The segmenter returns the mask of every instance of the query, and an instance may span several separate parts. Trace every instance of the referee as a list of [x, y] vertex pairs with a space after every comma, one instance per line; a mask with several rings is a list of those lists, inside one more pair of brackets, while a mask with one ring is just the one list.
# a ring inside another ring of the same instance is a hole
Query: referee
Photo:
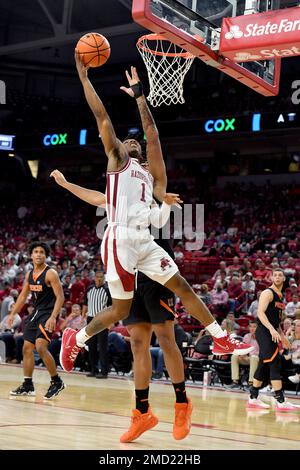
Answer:
[[[83, 307], [83, 316], [87, 315], [87, 324], [91, 321], [96, 314], [111, 305], [112, 302], [108, 287], [105, 283], [104, 273], [98, 269], [95, 273], [95, 282], [87, 289], [84, 300]], [[90, 339], [87, 343], [89, 350], [89, 359], [91, 370], [89, 374], [86, 375], [89, 377], [95, 377], [101, 379], [107, 378], [109, 366], [108, 355], [108, 329], [105, 329]], [[101, 367], [101, 372], [99, 372], [98, 365], [100, 361]]]

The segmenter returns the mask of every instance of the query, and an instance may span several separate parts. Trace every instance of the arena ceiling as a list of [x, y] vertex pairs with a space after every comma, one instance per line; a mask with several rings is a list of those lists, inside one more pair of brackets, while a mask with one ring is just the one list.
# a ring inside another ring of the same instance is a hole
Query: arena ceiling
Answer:
[[[27, 65], [35, 66], [66, 68], [73, 67], [73, 54], [74, 46], [81, 35], [90, 31], [100, 32], [109, 38], [112, 49], [109, 65], [118, 64], [137, 60], [138, 56], [135, 46], [136, 40], [144, 32], [143, 28], [133, 22], [131, 14], [132, 0], [0, 0], [0, 62], [4, 65], [10, 65], [15, 67]], [[294, 0], [279, 0], [281, 7], [293, 6], [299, 3]]]
[[131, 14], [132, 0], [1, 0], [0, 5], [0, 62], [4, 65], [19, 67], [28, 65], [35, 66], [66, 68], [73, 67], [74, 61], [73, 56], [74, 46], [81, 35], [92, 30], [105, 35], [111, 43], [112, 53], [110, 60], [110, 65], [136, 60], [138, 56], [135, 46], [136, 40], [144, 32], [143, 28], [133, 22]]

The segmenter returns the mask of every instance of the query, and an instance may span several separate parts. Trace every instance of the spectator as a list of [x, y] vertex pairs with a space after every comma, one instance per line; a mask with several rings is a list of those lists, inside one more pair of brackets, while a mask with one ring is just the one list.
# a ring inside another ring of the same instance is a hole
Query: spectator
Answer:
[[297, 313], [300, 313], [300, 308], [299, 295], [297, 294], [293, 294], [292, 297], [292, 301], [287, 303], [286, 307], [285, 308], [285, 315], [290, 318], [295, 318]]
[[16, 289], [12, 289], [7, 297], [4, 298], [2, 302], [1, 307], [0, 321], [1, 321], [7, 316], [9, 309], [10, 305], [11, 307], [11, 302], [15, 302], [19, 294], [17, 290]]
[[240, 268], [241, 267], [239, 258], [238, 256], [234, 256], [233, 260], [233, 264], [228, 266], [228, 272], [229, 274], [233, 274], [233, 272], [238, 272]]
[[253, 295], [255, 293], [256, 285], [254, 281], [253, 280], [253, 276], [251, 272], [247, 272], [244, 277], [243, 279], [242, 286], [243, 291], [245, 291], [248, 295], [249, 296]]
[[82, 274], [81, 282], [85, 285], [85, 292], [86, 292], [88, 288], [92, 283], [91, 279], [89, 277], [89, 271], [87, 269], [83, 269]]
[[293, 257], [289, 257], [287, 261], [288, 262], [283, 263], [282, 267], [284, 271], [284, 274], [287, 279], [292, 278], [296, 275], [297, 272], [295, 266], [295, 260]]
[[126, 337], [122, 335], [122, 334], [115, 331], [111, 330], [108, 335], [108, 350], [109, 356], [129, 351], [130, 347], [130, 340], [129, 333]]
[[282, 327], [283, 333], [285, 336], [289, 336], [291, 333], [292, 322], [291, 318], [285, 318], [282, 324]]
[[68, 327], [76, 330], [80, 330], [82, 328], [86, 325], [86, 319], [81, 314], [81, 308], [79, 304], [73, 304], [72, 307], [71, 312], [66, 318], [61, 326], [62, 330]]
[[256, 263], [256, 268], [254, 272], [254, 280], [256, 281], [260, 281], [271, 282], [272, 270], [266, 268], [265, 263], [261, 261], [263, 260], [258, 259]]
[[239, 324], [235, 322], [235, 317], [234, 312], [229, 312], [226, 317], [226, 319], [230, 320], [233, 324], [233, 326], [234, 330], [238, 331], [240, 328]]
[[221, 323], [221, 327], [225, 332], [226, 330], [231, 339], [237, 336], [236, 331], [234, 326], [234, 322], [226, 318], [227, 319], [223, 319]]
[[212, 306], [216, 308], [218, 310], [225, 311], [228, 306], [228, 301], [229, 297], [227, 292], [223, 289], [223, 285], [220, 283], [218, 283], [216, 289], [212, 290], [211, 293], [211, 298]]
[[197, 294], [199, 297], [207, 306], [211, 304], [211, 294], [209, 293], [207, 284], [203, 284], [200, 286], [200, 290], [197, 293]]
[[287, 302], [291, 302], [294, 294], [298, 295], [299, 293], [298, 286], [296, 282], [295, 283], [295, 279], [291, 278], [289, 281], [289, 286], [286, 290], [285, 292], [286, 300]]
[[255, 318], [257, 318], [258, 306], [259, 299], [262, 291], [258, 291], [257, 294], [257, 299], [253, 301], [252, 302], [247, 313]]
[[6, 362], [11, 362], [15, 355], [15, 348], [14, 333], [21, 323], [21, 317], [17, 314], [15, 315], [12, 326], [9, 326], [8, 322], [9, 318], [9, 315], [15, 305], [15, 301], [11, 301], [8, 307], [8, 313], [0, 323], [0, 339], [5, 343], [6, 349]]
[[293, 364], [296, 366], [295, 369], [295, 375], [291, 376], [288, 377], [290, 381], [294, 383], [294, 384], [298, 384], [300, 381], [300, 320], [296, 320], [293, 322], [294, 328], [294, 330], [290, 338], [289, 338], [291, 343], [290, 354], [289, 354]]
[[240, 303], [244, 293], [241, 283], [238, 276], [234, 275], [233, 274], [231, 281], [230, 281], [228, 286], [229, 304], [229, 308], [234, 311], [236, 308]]
[[229, 387], [233, 389], [239, 388], [239, 365], [250, 365], [248, 385], [251, 386], [253, 383], [253, 377], [258, 365], [259, 359], [259, 347], [255, 337], [256, 327], [257, 329], [257, 323], [254, 321], [249, 321], [249, 333], [244, 336], [243, 341], [245, 344], [249, 344], [253, 346], [254, 350], [250, 354], [243, 356], [231, 356], [231, 371], [232, 385]]
[[219, 270], [218, 268], [212, 277], [212, 280], [216, 281], [220, 279], [220, 274], [225, 271], [225, 275], [227, 275], [227, 270], [226, 263], [225, 261], [221, 261], [219, 265]]
[[218, 274], [217, 279], [214, 285], [214, 289], [217, 289], [217, 286], [220, 284], [222, 284], [224, 289], [227, 289], [228, 285], [228, 283], [226, 279], [227, 277], [226, 271], [225, 270], [221, 270], [219, 276]]
[[[80, 273], [76, 273], [75, 278], [75, 282], [71, 285], [70, 292], [70, 300], [72, 303], [76, 303], [81, 304], [83, 301], [83, 299], [85, 291], [85, 285], [81, 280], [81, 275]], [[70, 271], [72, 267], [71, 265], [70, 269]], [[71, 276], [71, 280], [72, 282], [72, 278]]]

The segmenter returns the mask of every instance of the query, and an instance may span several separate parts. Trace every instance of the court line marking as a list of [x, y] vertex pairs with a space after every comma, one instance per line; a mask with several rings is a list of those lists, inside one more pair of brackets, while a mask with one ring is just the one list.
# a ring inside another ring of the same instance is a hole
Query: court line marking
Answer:
[[[289, 441], [294, 442], [298, 445], [299, 441], [288, 438], [270, 436], [266, 435], [235, 431], [227, 430], [221, 428], [215, 427], [211, 427], [212, 431], [237, 434], [235, 433], [242, 434], [246, 436], [253, 436], [260, 437], [268, 439], [279, 439], [285, 441]], [[57, 409], [61, 409], [89, 413], [96, 413], [102, 415], [107, 415], [124, 418], [128, 419], [128, 416], [121, 415], [117, 413], [100, 411], [84, 410], [76, 408], [70, 407], [66, 407], [58, 405], [54, 407]], [[249, 441], [244, 441], [240, 439], [236, 439], [224, 437], [208, 436], [213, 439], [226, 440], [237, 442], [241, 442], [260, 445], [264, 446], [267, 445], [256, 441], [255, 442]], [[28, 404], [33, 406], [38, 405], [45, 406], [49, 405], [48, 402], [27, 402]], [[22, 397], [18, 397], [17, 399], [13, 398], [13, 401], [22, 403], [26, 402], [26, 399], [18, 399]], [[190, 433], [191, 436], [200, 437], [208, 437], [207, 435]], [[206, 427], [206, 425], [202, 425], [199, 423], [192, 424], [192, 427]], [[18, 424], [13, 424], [9, 425], [0, 425], [0, 428], [14, 426], [18, 426]], [[163, 424], [173, 424], [173, 422], [160, 420], [159, 422]], [[58, 424], [54, 423], [49, 425], [58, 426], [62, 426], [65, 424]], [[127, 430], [127, 428], [116, 426], [113, 428], [123, 429]], [[67, 426], [76, 426], [80, 427], [82, 425], [71, 424]], [[24, 426], [33, 426], [36, 424], [24, 424]], [[169, 432], [164, 430], [156, 430], [156, 432]], [[8, 400], [0, 397], [0, 401], [6, 401]], [[99, 427], [106, 427], [106, 425], [99, 425]], [[97, 425], [90, 425], [94, 427], [97, 427]], [[88, 426], [87, 424], [82, 426]]]

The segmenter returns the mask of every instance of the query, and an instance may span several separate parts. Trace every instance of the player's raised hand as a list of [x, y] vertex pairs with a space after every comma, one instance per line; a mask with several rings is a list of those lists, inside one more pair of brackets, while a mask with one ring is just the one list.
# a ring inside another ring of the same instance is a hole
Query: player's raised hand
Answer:
[[85, 66], [83, 62], [79, 52], [75, 49], [75, 59], [77, 71], [80, 79], [82, 81], [86, 79], [88, 75], [88, 72], [89, 66]]
[[56, 169], [57, 170], [52, 171], [50, 175], [50, 177], [53, 177], [58, 185], [62, 186], [63, 188], [66, 185], [67, 181], [64, 175], [60, 171]]
[[179, 195], [180, 194], [170, 193], [166, 193], [162, 201], [169, 205], [174, 205], [180, 208], [181, 208], [180, 204], [184, 202], [182, 201]]
[[142, 85], [139, 78], [135, 67], [131, 66], [130, 74], [126, 69], [125, 73], [128, 81], [129, 86], [128, 88], [123, 86], [119, 88], [126, 93], [133, 98], [133, 97], [137, 98], [143, 94]]

